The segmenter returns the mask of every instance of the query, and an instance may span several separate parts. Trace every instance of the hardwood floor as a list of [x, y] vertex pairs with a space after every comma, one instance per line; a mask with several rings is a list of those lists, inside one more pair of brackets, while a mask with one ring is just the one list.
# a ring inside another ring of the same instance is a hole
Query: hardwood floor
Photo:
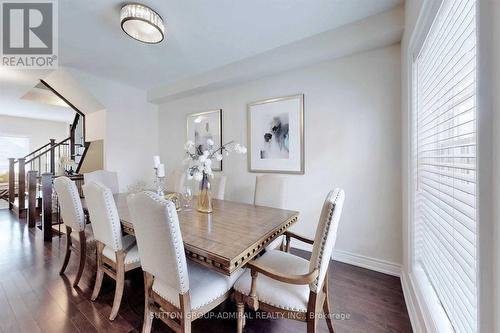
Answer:
[[[0, 331], [5, 333], [20, 332], [141, 332], [143, 316], [143, 287], [142, 272], [138, 270], [127, 273], [123, 299], [118, 317], [112, 323], [108, 319], [113, 301], [114, 289], [114, 281], [105, 277], [100, 294], [96, 302], [91, 302], [90, 298], [94, 280], [95, 264], [90, 257], [78, 289], [71, 288], [71, 282], [77, 270], [78, 258], [72, 258], [66, 271], [68, 276], [59, 276], [58, 272], [64, 256], [65, 238], [54, 237], [52, 244], [43, 242], [42, 233], [36, 229], [28, 229], [27, 224], [19, 221], [7, 210], [0, 210]], [[402, 292], [400, 282], [398, 278], [337, 262], [330, 264], [330, 290], [332, 309], [335, 314], [349, 316], [343, 320], [334, 320], [336, 332], [411, 332], [411, 327]], [[234, 332], [236, 328], [236, 319], [226, 319], [221, 317], [235, 314], [235, 304], [229, 301], [216, 308], [210, 315], [214, 318], [196, 320], [193, 325], [193, 332]], [[244, 332], [306, 332], [305, 324], [289, 320], [262, 318], [261, 314], [247, 312], [249, 318]], [[154, 320], [153, 332], [172, 332], [159, 320]], [[320, 319], [318, 332], [328, 332], [325, 321]]]

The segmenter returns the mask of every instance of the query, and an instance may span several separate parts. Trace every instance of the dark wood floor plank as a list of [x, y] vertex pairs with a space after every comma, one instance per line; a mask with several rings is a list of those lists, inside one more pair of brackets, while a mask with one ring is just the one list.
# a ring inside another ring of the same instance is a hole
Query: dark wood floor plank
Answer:
[[2, 286], [0, 285], [0, 329], [3, 332], [15, 332], [19, 331], [19, 327], [15, 318], [15, 315], [8, 301]]
[[[95, 275], [95, 258], [90, 250], [85, 271], [77, 289], [71, 286], [77, 270], [78, 258], [72, 257], [64, 276], [58, 274], [64, 256], [65, 238], [54, 237], [53, 242], [43, 242], [42, 233], [37, 229], [28, 229], [25, 222], [20, 222], [7, 210], [0, 210], [0, 332], [67, 332], [104, 333], [141, 332], [144, 301], [142, 271], [127, 273], [123, 300], [118, 317], [112, 322], [108, 320], [112, 305], [115, 285], [113, 280], [106, 278], [96, 303], [90, 301]], [[412, 332], [399, 278], [338, 262], [333, 262], [330, 266], [329, 279], [332, 311], [336, 314], [345, 314], [349, 319], [333, 321], [337, 333], [353, 333]], [[229, 301], [222, 304], [211, 312], [212, 318], [204, 318], [194, 321], [193, 332], [235, 332], [236, 320], [219, 318], [222, 314], [235, 313], [235, 304]], [[304, 323], [280, 319], [249, 319], [244, 333], [305, 332], [306, 327]], [[159, 320], [154, 320], [153, 332], [173, 332]], [[325, 320], [320, 320], [317, 331], [323, 333], [328, 332]], [[297, 255], [308, 257], [306, 252], [294, 250]], [[248, 316], [257, 316], [253, 311], [247, 311]]]

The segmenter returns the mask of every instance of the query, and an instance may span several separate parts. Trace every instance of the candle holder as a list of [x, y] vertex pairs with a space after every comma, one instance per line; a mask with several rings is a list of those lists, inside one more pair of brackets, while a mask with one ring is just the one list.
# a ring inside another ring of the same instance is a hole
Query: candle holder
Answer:
[[155, 181], [157, 190], [157, 194], [160, 196], [164, 196], [165, 195], [165, 191], [163, 187], [163, 184], [165, 179], [164, 175], [163, 177], [158, 176], [158, 168], [155, 167], [154, 169], [155, 173]]

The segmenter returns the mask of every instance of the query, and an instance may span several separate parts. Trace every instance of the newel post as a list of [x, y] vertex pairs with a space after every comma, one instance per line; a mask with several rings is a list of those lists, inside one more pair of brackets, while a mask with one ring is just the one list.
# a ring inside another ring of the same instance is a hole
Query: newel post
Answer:
[[26, 179], [25, 162], [25, 158], [18, 158], [18, 205], [19, 217], [25, 217], [25, 212], [26, 204], [25, 206], [26, 192]]
[[9, 181], [8, 179], [9, 185], [9, 210], [12, 210], [15, 199], [15, 158], [9, 158]]
[[28, 193], [28, 212], [27, 216], [28, 220], [28, 227], [36, 227], [36, 203], [37, 197], [36, 199], [37, 179], [38, 171], [33, 171], [28, 171], [27, 175]]
[[55, 174], [55, 148], [54, 150], [55, 143], [55, 139], [50, 139], [50, 145], [51, 149], [50, 156], [50, 173]]
[[43, 173], [41, 177], [42, 193], [42, 227], [43, 237], [44, 241], [52, 241], [52, 186], [53, 180], [52, 182], [53, 174], [51, 173]]

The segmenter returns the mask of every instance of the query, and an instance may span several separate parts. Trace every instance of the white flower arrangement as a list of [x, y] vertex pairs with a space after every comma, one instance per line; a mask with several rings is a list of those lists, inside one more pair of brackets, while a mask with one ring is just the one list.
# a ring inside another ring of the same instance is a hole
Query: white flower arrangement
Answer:
[[194, 141], [187, 141], [184, 147], [186, 154], [186, 158], [183, 162], [188, 165], [187, 172], [187, 177], [189, 180], [193, 179], [197, 181], [202, 181], [204, 173], [210, 177], [214, 176], [212, 169], [212, 160], [221, 161], [225, 153], [226, 157], [233, 151], [239, 154], [246, 154], [247, 148], [244, 146], [233, 141], [227, 143], [216, 149], [215, 149], [213, 140], [209, 139], [208, 138], [207, 143], [208, 150], [201, 151], [201, 146], [195, 147]]

